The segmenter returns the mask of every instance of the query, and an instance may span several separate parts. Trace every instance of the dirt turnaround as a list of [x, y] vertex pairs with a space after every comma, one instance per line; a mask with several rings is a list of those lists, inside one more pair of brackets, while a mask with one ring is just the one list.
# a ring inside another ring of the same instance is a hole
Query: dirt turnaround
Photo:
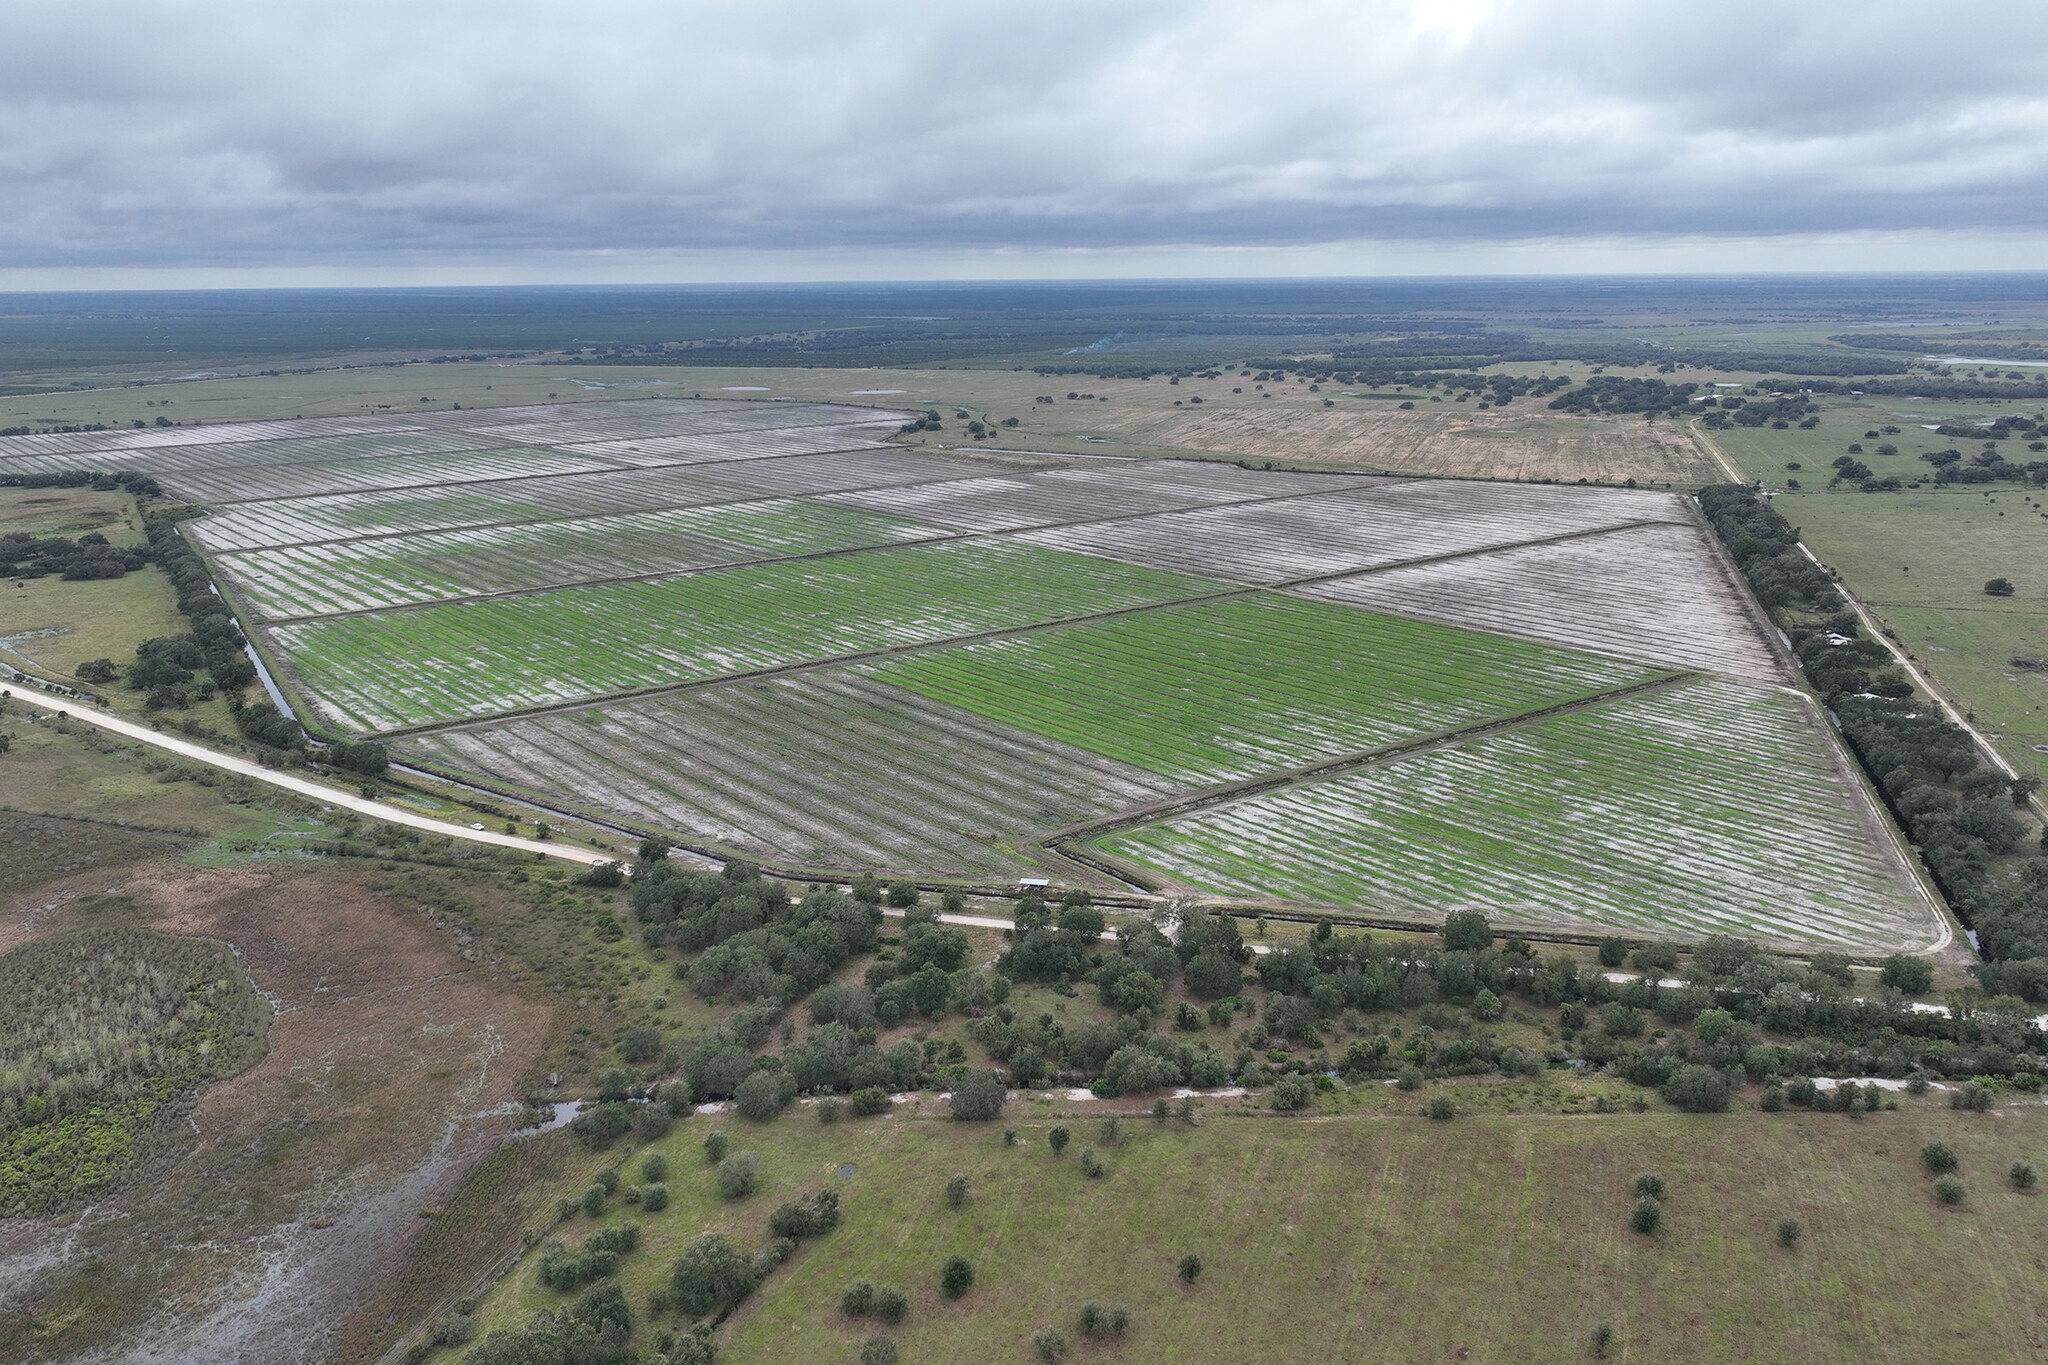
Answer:
[[299, 1362], [323, 1360], [378, 1337], [414, 1248], [466, 1169], [510, 1132], [522, 1074], [551, 1026], [550, 1008], [505, 983], [499, 974], [357, 869], [281, 862], [209, 871], [160, 862], [90, 873], [0, 899], [0, 952], [42, 935], [91, 924], [132, 924], [219, 938], [233, 944], [275, 1011], [268, 1055], [245, 1073], [207, 1089], [140, 1171], [106, 1198], [54, 1218], [0, 1222], [0, 1358], [8, 1361]]

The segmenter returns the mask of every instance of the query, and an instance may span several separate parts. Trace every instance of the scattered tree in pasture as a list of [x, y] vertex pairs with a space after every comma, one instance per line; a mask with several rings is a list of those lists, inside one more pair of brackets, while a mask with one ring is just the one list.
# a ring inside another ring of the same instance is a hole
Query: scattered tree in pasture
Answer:
[[975, 1277], [973, 1266], [966, 1258], [957, 1255], [948, 1258], [942, 1268], [940, 1283], [942, 1292], [948, 1299], [959, 1299], [974, 1285]]

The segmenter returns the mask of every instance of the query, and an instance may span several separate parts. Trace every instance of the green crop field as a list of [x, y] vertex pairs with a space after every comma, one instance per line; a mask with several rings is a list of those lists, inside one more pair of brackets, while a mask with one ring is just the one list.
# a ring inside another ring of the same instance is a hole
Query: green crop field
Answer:
[[953, 542], [882, 550], [825, 561], [771, 564], [662, 580], [557, 591], [476, 603], [455, 603], [281, 627], [270, 634], [288, 655], [302, 685], [342, 722], [369, 731], [486, 715], [586, 696], [734, 673], [1199, 595], [1216, 589], [1203, 580], [1021, 545]]
[[1605, 691], [1656, 676], [1653, 668], [1490, 635], [1277, 595], [1258, 595], [1162, 610], [897, 660], [875, 667], [877, 676], [942, 702], [1192, 784], [1216, 783]]
[[[2048, 1251], [2038, 1198], [2006, 1187], [2002, 1174], [2014, 1159], [2039, 1160], [2045, 1120], [2036, 1107], [1997, 1121], [1918, 1106], [1857, 1122], [1838, 1115], [1481, 1116], [1440, 1124], [1406, 1116], [1283, 1117], [1225, 1112], [1196, 1128], [1127, 1118], [1128, 1143], [1106, 1152], [1107, 1178], [1083, 1178], [1077, 1148], [1098, 1140], [1092, 1119], [1073, 1117], [1074, 1147], [1054, 1158], [1041, 1106], [1018, 1102], [993, 1126], [898, 1116], [826, 1126], [799, 1112], [767, 1126], [727, 1123], [733, 1146], [760, 1154], [760, 1187], [748, 1200], [722, 1202], [698, 1146], [717, 1120], [691, 1120], [648, 1149], [669, 1157], [670, 1208], [646, 1215], [612, 1200], [601, 1221], [578, 1214], [548, 1232], [573, 1246], [604, 1225], [640, 1223], [644, 1242], [617, 1270], [643, 1343], [680, 1322], [644, 1312], [683, 1247], [703, 1231], [724, 1231], [748, 1254], [764, 1243], [769, 1209], [826, 1185], [841, 1191], [842, 1226], [802, 1246], [718, 1332], [726, 1365], [844, 1365], [874, 1331], [896, 1337], [903, 1361], [1033, 1362], [1031, 1334], [1055, 1326], [1075, 1348], [1068, 1359], [1231, 1365], [1246, 1361], [1525, 1362], [1587, 1360], [1593, 1327], [1612, 1325], [1616, 1360], [1708, 1363], [2020, 1360], [2035, 1355], [2030, 1270]], [[531, 1253], [483, 1301], [479, 1337], [574, 1298], [539, 1285]], [[840, 1294], [856, 1278], [905, 1291], [910, 1312], [896, 1329], [838, 1314]], [[1955, 1210], [1934, 1200], [1914, 1153], [1936, 1139], [1957, 1149], [1970, 1199]], [[1652, 1238], [1629, 1231], [1630, 1182], [1642, 1171], [1667, 1180], [1664, 1227]], [[1089, 1299], [1130, 1309], [1130, 1334], [1108, 1347], [1081, 1344], [1075, 1317]], [[640, 1156], [578, 1161], [548, 1193], [577, 1196], [601, 1163], [636, 1181]], [[940, 1265], [952, 1254], [971, 1260], [976, 1285], [956, 1302], [938, 1293]], [[1800, 1219], [1806, 1234], [1792, 1250], [1777, 1246], [1773, 1229], [1786, 1216]], [[971, 1181], [966, 1205], [947, 1208], [943, 1186], [955, 1172]], [[1189, 1252], [1204, 1261], [1198, 1285], [1183, 1287], [1174, 1267]]]
[[1101, 847], [1212, 892], [1328, 903], [1443, 908], [1470, 906], [1534, 924], [1617, 928], [1684, 937], [1728, 932], [1771, 942], [1867, 951], [1933, 947], [1947, 931], [1884, 837], [1877, 811], [1825, 744], [1811, 702], [1787, 690], [1702, 679], [1652, 696], [1627, 699], [1345, 775], [1100, 838]]

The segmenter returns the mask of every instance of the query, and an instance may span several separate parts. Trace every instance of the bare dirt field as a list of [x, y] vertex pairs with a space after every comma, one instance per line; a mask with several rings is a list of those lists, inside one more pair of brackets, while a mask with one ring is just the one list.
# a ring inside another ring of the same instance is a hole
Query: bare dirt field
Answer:
[[135, 924], [231, 942], [276, 1010], [268, 1055], [248, 1072], [208, 1089], [146, 1167], [110, 1197], [60, 1218], [0, 1224], [0, 1263], [11, 1286], [0, 1327], [0, 1357], [10, 1360], [287, 1361], [330, 1358], [343, 1338], [361, 1343], [380, 1334], [386, 1298], [409, 1290], [397, 1270], [467, 1166], [507, 1132], [524, 1070], [551, 1029], [552, 1009], [463, 957], [466, 949], [418, 908], [328, 867], [281, 864], [198, 870], [162, 860], [84, 871], [0, 901], [0, 951], [37, 936], [93, 924]]

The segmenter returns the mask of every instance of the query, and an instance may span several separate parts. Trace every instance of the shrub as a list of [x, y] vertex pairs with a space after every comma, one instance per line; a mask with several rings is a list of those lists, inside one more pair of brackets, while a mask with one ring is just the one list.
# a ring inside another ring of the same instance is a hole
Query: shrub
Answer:
[[1722, 1112], [1729, 1108], [1731, 1089], [1721, 1073], [1709, 1067], [1696, 1065], [1682, 1068], [1665, 1083], [1662, 1092], [1665, 1099], [1677, 1107], [1696, 1113]]
[[661, 1053], [661, 1036], [657, 1029], [646, 1026], [638, 1026], [628, 1030], [620, 1040], [617, 1050], [622, 1060], [630, 1064], [638, 1065], [653, 1061]]
[[960, 1208], [966, 1201], [970, 1186], [969, 1178], [963, 1174], [957, 1174], [949, 1180], [945, 1189], [946, 1202], [949, 1207]]
[[963, 1257], [957, 1255], [948, 1258], [943, 1265], [940, 1282], [942, 1291], [948, 1299], [957, 1299], [965, 1294], [974, 1284], [974, 1272], [971, 1263]]
[[1048, 1135], [1048, 1143], [1055, 1156], [1059, 1156], [1070, 1142], [1071, 1134], [1065, 1126], [1055, 1126]]
[[1481, 1021], [1490, 1022], [1497, 1020], [1501, 1017], [1504, 1008], [1501, 999], [1490, 990], [1482, 987], [1474, 996], [1471, 1008], [1473, 1016]]
[[877, 1335], [870, 1338], [863, 1344], [860, 1355], [860, 1365], [897, 1365], [899, 1354], [897, 1346], [893, 1339], [884, 1335]]
[[783, 1204], [771, 1213], [768, 1227], [773, 1236], [797, 1239], [822, 1236], [836, 1227], [841, 1217], [837, 1191], [828, 1188], [811, 1195]]
[[1490, 947], [1493, 935], [1489, 920], [1483, 913], [1474, 910], [1452, 912], [1446, 918], [1442, 932], [1443, 947], [1448, 951], [1480, 952]]
[[1614, 1338], [1614, 1332], [1611, 1325], [1603, 1323], [1594, 1328], [1590, 1337], [1590, 1345], [1592, 1353], [1595, 1357], [1604, 1359], [1609, 1355]]
[[1933, 970], [1931, 964], [1923, 958], [1894, 953], [1886, 959], [1882, 966], [1879, 979], [1884, 986], [1909, 994], [1924, 994], [1933, 986]]
[[891, 1325], [900, 1324], [908, 1314], [908, 1298], [901, 1290], [886, 1288], [876, 1291], [873, 1314], [883, 1322]]
[[1080, 1157], [1081, 1168], [1088, 1178], [1098, 1179], [1106, 1175], [1106, 1166], [1101, 1161], [1092, 1147], [1087, 1147], [1082, 1150]]
[[887, 1092], [878, 1087], [866, 1087], [853, 1092], [850, 1098], [850, 1105], [853, 1115], [860, 1117], [868, 1117], [888, 1112], [893, 1106], [893, 1102]]
[[640, 1142], [651, 1142], [667, 1135], [673, 1126], [674, 1116], [665, 1105], [657, 1103], [635, 1106], [632, 1122], [633, 1136]]
[[1794, 1078], [1786, 1088], [1786, 1099], [1795, 1106], [1808, 1107], [1812, 1106], [1819, 1093], [1818, 1088], [1810, 1078], [1800, 1076]]
[[755, 1122], [765, 1122], [773, 1119], [780, 1113], [787, 1102], [782, 1074], [778, 1072], [757, 1070], [746, 1077], [733, 1092], [733, 1099], [736, 1110], [742, 1117]]
[[608, 1168], [599, 1171], [594, 1178], [594, 1183], [602, 1188], [608, 1196], [617, 1192], [621, 1183], [621, 1179], [616, 1170]]
[[723, 1131], [713, 1131], [704, 1138], [702, 1145], [708, 1164], [716, 1165], [724, 1159], [729, 1147], [729, 1139]]
[[1943, 1205], [1954, 1206], [1960, 1205], [1966, 1197], [1965, 1187], [1958, 1179], [1946, 1176], [1934, 1181], [1934, 1191], [1937, 1198]]
[[1065, 1356], [1067, 1349], [1066, 1338], [1056, 1329], [1048, 1327], [1035, 1332], [1031, 1340], [1034, 1350], [1039, 1360], [1046, 1365], [1057, 1365]]
[[955, 1086], [950, 1103], [951, 1115], [956, 1121], [988, 1121], [999, 1116], [1007, 1100], [1007, 1091], [1001, 1076], [992, 1069], [978, 1069], [970, 1072]]
[[1313, 1101], [1314, 1089], [1312, 1083], [1305, 1077], [1289, 1074], [1276, 1079], [1272, 1088], [1271, 1105], [1277, 1111], [1296, 1111], [1306, 1108]]
[[868, 1280], [860, 1280], [855, 1282], [844, 1291], [840, 1303], [840, 1313], [850, 1317], [863, 1317], [874, 1311], [876, 1287]]
[[1610, 936], [1601, 940], [1598, 949], [1598, 960], [1603, 967], [1611, 968], [1618, 967], [1625, 961], [1630, 947], [1624, 938]]
[[670, 1199], [670, 1193], [667, 1185], [663, 1183], [652, 1183], [641, 1188], [641, 1207], [648, 1212], [659, 1212], [667, 1207]]
[[2009, 1170], [2009, 1178], [2014, 1188], [2023, 1191], [2029, 1191], [2036, 1187], [2038, 1173], [2030, 1163], [2021, 1161], [2013, 1163]]
[[1787, 1217], [1779, 1220], [1776, 1226], [1776, 1239], [1781, 1247], [1789, 1249], [1796, 1245], [1803, 1235], [1803, 1225], [1796, 1219]]
[[1785, 1106], [1786, 1099], [1783, 1086], [1773, 1083], [1765, 1087], [1758, 1101], [1758, 1107], [1762, 1112], [1771, 1113], [1781, 1112]]
[[583, 1108], [570, 1123], [569, 1129], [592, 1150], [601, 1150], [609, 1146], [630, 1129], [633, 1117], [630, 1106], [622, 1102], [610, 1101]]
[[464, 1344], [474, 1337], [476, 1327], [474, 1317], [458, 1313], [445, 1316], [437, 1322], [431, 1338], [434, 1345], [447, 1346]]
[[1935, 1142], [1922, 1147], [1920, 1159], [1923, 1166], [1929, 1173], [1939, 1175], [1955, 1171], [1959, 1165], [1959, 1159], [1955, 1151], [1947, 1143]]
[[1203, 1270], [1203, 1262], [1198, 1254], [1190, 1253], [1181, 1258], [1178, 1265], [1178, 1276], [1184, 1283], [1193, 1284], [1199, 1279]]
[[722, 1234], [707, 1234], [690, 1243], [676, 1262], [671, 1275], [671, 1296], [679, 1310], [690, 1317], [703, 1317], [738, 1304], [754, 1291], [759, 1282], [750, 1261]]
[[1122, 1337], [1128, 1331], [1130, 1312], [1124, 1307], [1108, 1307], [1091, 1300], [1080, 1309], [1078, 1325], [1081, 1335], [1088, 1340], [1108, 1340]]
[[1637, 1176], [1633, 1182], [1632, 1193], [1639, 1198], [1646, 1197], [1662, 1201], [1666, 1195], [1666, 1184], [1662, 1177], [1654, 1174], [1643, 1174]]
[[1661, 1225], [1662, 1207], [1657, 1199], [1644, 1197], [1637, 1200], [1632, 1208], [1630, 1216], [1630, 1225], [1635, 1231], [1644, 1235], [1654, 1235]]
[[1988, 1111], [1992, 1107], [1994, 1096], [1988, 1087], [1971, 1082], [1950, 1093], [1949, 1105], [1953, 1109], [1980, 1112]]
[[1456, 1117], [1456, 1104], [1449, 1095], [1439, 1094], [1431, 1098], [1425, 1105], [1424, 1112], [1429, 1119], [1437, 1121], [1448, 1121]]
[[1422, 1086], [1424, 1078], [1420, 1070], [1412, 1066], [1402, 1068], [1396, 1081], [1396, 1088], [1403, 1091], [1410, 1092], [1417, 1090]]
[[723, 1196], [730, 1201], [751, 1195], [755, 1186], [758, 1162], [756, 1154], [750, 1151], [739, 1151], [726, 1156], [717, 1166], [717, 1180]]
[[764, 1280], [791, 1257], [797, 1248], [796, 1241], [786, 1237], [774, 1237], [753, 1257], [752, 1268], [757, 1280]]
[[602, 1213], [607, 1197], [606, 1192], [601, 1185], [593, 1184], [585, 1192], [581, 1199], [581, 1207], [588, 1216], [597, 1217]]

